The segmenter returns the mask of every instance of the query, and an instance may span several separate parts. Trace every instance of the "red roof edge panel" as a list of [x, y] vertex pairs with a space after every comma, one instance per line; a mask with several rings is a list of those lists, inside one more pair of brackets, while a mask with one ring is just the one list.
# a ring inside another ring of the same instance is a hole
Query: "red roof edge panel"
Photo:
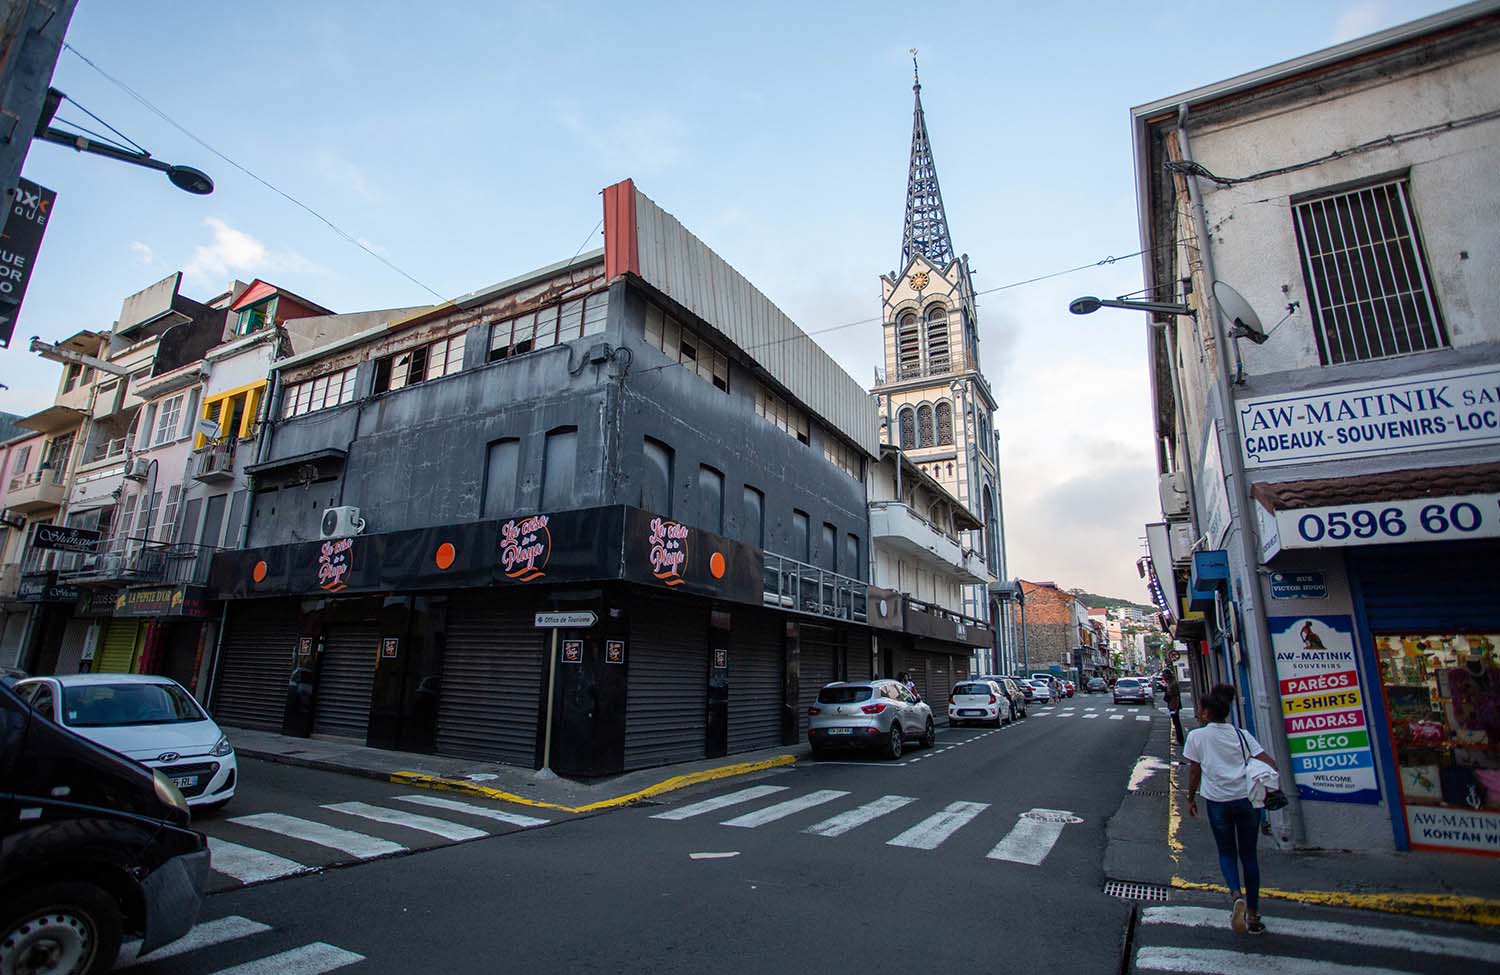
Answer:
[[632, 179], [626, 179], [603, 189], [604, 205], [605, 264], [606, 280], [612, 280], [626, 273], [640, 274], [639, 246], [636, 222], [636, 191]]
[[277, 288], [261, 279], [256, 277], [241, 295], [230, 307], [230, 312], [236, 312], [248, 306], [277, 293]]

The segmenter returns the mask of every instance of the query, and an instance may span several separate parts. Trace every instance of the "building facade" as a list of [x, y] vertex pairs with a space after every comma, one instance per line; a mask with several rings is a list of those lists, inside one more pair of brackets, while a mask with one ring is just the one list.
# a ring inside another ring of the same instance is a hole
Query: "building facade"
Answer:
[[1186, 314], [1157, 317], [1150, 333], [1165, 522], [1152, 528], [1152, 577], [1176, 635], [1188, 645], [1197, 684], [1228, 682], [1239, 688], [1242, 720], [1277, 756], [1294, 803], [1272, 818], [1284, 842], [1319, 847], [1500, 853], [1500, 726], [1486, 716], [1500, 709], [1500, 287], [1499, 123], [1493, 94], [1500, 89], [1500, 4], [1476, 3], [1133, 110], [1142, 235], [1150, 293], [1184, 302]]

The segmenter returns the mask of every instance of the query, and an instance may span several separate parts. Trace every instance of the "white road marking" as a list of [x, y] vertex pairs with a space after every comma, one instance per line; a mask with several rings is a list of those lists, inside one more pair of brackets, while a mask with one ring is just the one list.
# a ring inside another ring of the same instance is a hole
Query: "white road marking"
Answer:
[[1093, 706], [1089, 706], [1085, 708], [1085, 710], [1090, 711], [1094, 711], [1098, 710], [1097, 707]]
[[212, 869], [247, 884], [308, 872], [314, 869], [286, 858], [213, 837], [208, 837]]
[[1133, 767], [1127, 783], [1127, 791], [1137, 791], [1154, 774], [1159, 771], [1166, 771], [1170, 767], [1156, 756], [1140, 756]]
[[809, 808], [846, 796], [849, 792], [837, 790], [819, 790], [799, 797], [787, 800], [725, 821], [720, 825], [745, 828], [754, 828], [786, 817]]
[[463, 841], [481, 838], [490, 835], [483, 830], [437, 818], [377, 806], [361, 802], [346, 802], [331, 804], [325, 804], [322, 808], [383, 823], [400, 826], [436, 835], [452, 841]]
[[772, 786], [757, 786], [714, 797], [693, 804], [653, 815], [649, 818], [665, 820], [681, 820], [707, 813], [736, 804], [756, 800], [782, 791], [786, 791], [788, 787]]
[[939, 813], [933, 815], [888, 841], [887, 845], [927, 850], [934, 849], [987, 808], [990, 804], [960, 801], [952, 803]]
[[129, 942], [122, 947], [115, 964], [116, 971], [146, 962], [154, 962], [201, 948], [225, 943], [232, 940], [271, 930], [270, 926], [238, 916], [229, 916], [195, 925], [186, 935], [152, 951], [146, 959], [137, 957], [141, 942], [137, 940]]
[[[1264, 916], [1268, 931], [1276, 935], [1427, 954], [1452, 956], [1470, 961], [1500, 965], [1500, 944], [1460, 938], [1432, 935], [1400, 929], [1298, 919], [1289, 917]], [[1184, 907], [1148, 907], [1142, 914], [1142, 924], [1166, 924], [1198, 928], [1222, 928], [1226, 926], [1226, 912], [1219, 909]]]
[[1150, 721], [1151, 717], [1148, 715], [1136, 715], [1134, 720], [1141, 721]]
[[1222, 975], [1227, 972], [1234, 972], [1238, 975], [1412, 975], [1407, 972], [1383, 968], [1373, 968], [1362, 965], [1348, 965], [1295, 957], [1255, 955], [1251, 956], [1239, 951], [1170, 947], [1145, 947], [1136, 952], [1135, 970], [1192, 973], [1196, 975]]
[[1119, 708], [1111, 706], [1106, 709], [1110, 712], [1116, 712]]
[[1100, 717], [1100, 715], [1096, 713], [1089, 713], [1081, 716], [1085, 719], [1096, 719]]
[[307, 842], [337, 850], [361, 859], [367, 859], [405, 851], [405, 846], [365, 834], [330, 826], [313, 821], [278, 813], [259, 813], [228, 819], [231, 823], [264, 830], [292, 839]]
[[211, 975], [319, 975], [364, 960], [364, 956], [321, 942], [317, 942], [305, 946], [227, 968], [219, 970]]
[[1110, 720], [1123, 720], [1127, 715], [1117, 714], [1108, 715]]
[[[1058, 820], [1033, 818], [1024, 814], [1018, 818], [1014, 828], [987, 854], [987, 858], [1038, 866], [1043, 862], [1068, 823]], [[1032, 813], [1054, 814], [1060, 817], [1074, 817], [1071, 812], [1063, 810], [1033, 809]]]
[[834, 837], [838, 836], [916, 801], [913, 797], [888, 795], [849, 811], [830, 818], [807, 828], [803, 832], [816, 835]]
[[546, 825], [549, 820], [437, 796], [417, 794], [419, 795], [396, 796], [396, 800], [465, 814], [523, 827]]

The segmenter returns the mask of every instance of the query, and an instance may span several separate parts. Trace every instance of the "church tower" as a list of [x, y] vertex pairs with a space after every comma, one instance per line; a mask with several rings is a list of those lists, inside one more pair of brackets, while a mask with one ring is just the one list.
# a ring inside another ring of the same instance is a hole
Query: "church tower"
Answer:
[[[992, 424], [996, 403], [980, 366], [977, 307], [967, 255], [955, 256], [921, 100], [921, 87], [914, 57], [914, 115], [900, 268], [881, 278], [883, 300], [884, 370], [877, 369], [873, 394], [881, 417], [883, 442], [897, 446], [971, 511], [985, 527], [982, 531], [965, 533], [964, 547], [983, 553], [992, 577], [1005, 579], [997, 438]], [[987, 586], [969, 586], [965, 596], [965, 613], [979, 619], [995, 621]]]

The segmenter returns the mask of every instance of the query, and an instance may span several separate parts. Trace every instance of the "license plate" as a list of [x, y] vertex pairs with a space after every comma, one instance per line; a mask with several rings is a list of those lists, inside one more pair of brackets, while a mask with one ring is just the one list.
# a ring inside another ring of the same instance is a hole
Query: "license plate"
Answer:
[[962, 715], [982, 715], [984, 712], [980, 709], [962, 709], [958, 712]]
[[826, 730], [828, 735], [849, 735], [853, 733], [853, 728], [831, 728]]
[[194, 787], [199, 783], [199, 775], [188, 776], [172, 777], [173, 784], [179, 789], [184, 789]]

